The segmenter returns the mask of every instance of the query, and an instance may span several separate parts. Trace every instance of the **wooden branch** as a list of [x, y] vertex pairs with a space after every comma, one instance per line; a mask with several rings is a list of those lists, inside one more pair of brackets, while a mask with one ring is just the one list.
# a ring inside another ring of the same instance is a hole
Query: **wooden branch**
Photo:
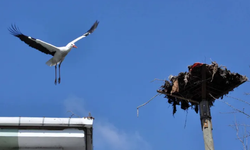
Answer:
[[[233, 106], [227, 102], [223, 100], [217, 99], [220, 101], [226, 104], [234, 110], [247, 116], [248, 117], [250, 117], [250, 115], [246, 113], [245, 112], [238, 109]], [[212, 98], [216, 99], [213, 95], [209, 93], [209, 94]]]
[[155, 79], [150, 82], [159, 81], [164, 81], [165, 83], [166, 79], [161, 79], [155, 78]]
[[66, 112], [70, 112], [71, 114], [72, 115], [68, 118], [72, 118], [74, 115], [79, 117], [80, 119], [81, 117], [70, 110]]
[[231, 98], [232, 98], [239, 101], [243, 102], [249, 105], [250, 105], [250, 103], [244, 100], [230, 96], [225, 96]]
[[139, 114], [139, 108], [142, 107], [148, 103], [152, 100], [159, 95], [161, 95], [161, 93], [159, 93], [157, 94], [149, 100], [143, 104], [137, 107], [137, 118]]
[[[249, 127], [250, 127], [250, 125], [246, 124], [237, 124], [238, 126]], [[234, 127], [236, 125], [231, 125], [233, 124], [229, 125], [229, 126]]]
[[239, 128], [236, 120], [235, 119], [235, 124], [234, 122], [236, 133], [237, 139], [241, 142], [244, 149], [245, 150], [247, 150], [247, 145], [245, 145], [244, 141], [244, 137], [243, 140], [241, 137], [240, 139], [239, 132]]

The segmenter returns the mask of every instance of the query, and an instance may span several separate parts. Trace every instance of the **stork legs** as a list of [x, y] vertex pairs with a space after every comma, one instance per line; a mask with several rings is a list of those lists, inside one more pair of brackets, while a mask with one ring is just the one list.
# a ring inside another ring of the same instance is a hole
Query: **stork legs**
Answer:
[[55, 86], [57, 83], [57, 65], [55, 65]]
[[59, 66], [59, 74], [58, 83], [60, 84], [61, 77], [60, 73], [60, 69], [62, 61], [61, 63], [60, 61]]
[[[57, 63], [55, 66], [55, 86], [57, 83]], [[59, 75], [58, 82], [60, 84], [61, 79], [60, 70], [61, 64], [62, 62], [59, 63], [59, 69], [58, 67], [59, 71]]]

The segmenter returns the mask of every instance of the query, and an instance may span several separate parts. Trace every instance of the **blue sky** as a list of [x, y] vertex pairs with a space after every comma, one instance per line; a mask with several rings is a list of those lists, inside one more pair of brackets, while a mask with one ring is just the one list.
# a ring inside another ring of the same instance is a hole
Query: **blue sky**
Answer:
[[[61, 0], [47, 1], [34, 1], [30, 0], [20, 1], [0, 1], [0, 32], [1, 48], [0, 101], [1, 107], [0, 112], [1, 116], [27, 116], [66, 117], [70, 116], [69, 109], [82, 116], [86, 116], [90, 111], [95, 118], [94, 145], [96, 150], [120, 149], [124, 150], [183, 149], [197, 150], [204, 149], [203, 137], [200, 125], [199, 115], [192, 111], [188, 112], [186, 129], [184, 128], [186, 112], [177, 108], [176, 116], [172, 117], [172, 108], [162, 96], [158, 97], [141, 109], [139, 117], [136, 116], [136, 107], [148, 100], [155, 95], [157, 89], [164, 83], [160, 82], [149, 83], [155, 78], [164, 79], [171, 74], [176, 76], [179, 72], [187, 71], [187, 66], [195, 62], [210, 63], [210, 58], [215, 61], [233, 71], [245, 75], [249, 75], [250, 23], [250, 1], [219, 0], [203, 1], [173, 1], [125, 0], [121, 1], [111, 0], [82, 1], [78, 0], [70, 1]], [[93, 34], [77, 42], [78, 49], [73, 49], [62, 63], [61, 72], [61, 85], [54, 86], [54, 69], [44, 63], [52, 57], [31, 48], [10, 34], [7, 29], [14, 22], [24, 34], [37, 38], [58, 46], [63, 46], [88, 30], [97, 19], [101, 22]], [[217, 101], [212, 109], [213, 133], [215, 149], [226, 149], [230, 150], [240, 149], [242, 145], [236, 138], [235, 131], [227, 125], [234, 122], [234, 115], [220, 113], [233, 111], [222, 102]], [[243, 93], [248, 91], [249, 83], [245, 83], [228, 95], [246, 100], [250, 98]], [[247, 107], [243, 104], [225, 96], [225, 100], [239, 108]], [[246, 123], [247, 118], [241, 115], [236, 115], [238, 122]]]

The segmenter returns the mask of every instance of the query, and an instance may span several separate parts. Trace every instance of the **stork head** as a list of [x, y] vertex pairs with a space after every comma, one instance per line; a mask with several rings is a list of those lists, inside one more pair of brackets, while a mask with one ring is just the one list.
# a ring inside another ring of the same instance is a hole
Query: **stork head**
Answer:
[[77, 48], [75, 44], [74, 43], [70, 43], [66, 45], [68, 46], [67, 47], [71, 48], [69, 49], [73, 48]]
[[74, 44], [72, 44], [73, 49], [74, 48], [76, 48], [78, 47]]

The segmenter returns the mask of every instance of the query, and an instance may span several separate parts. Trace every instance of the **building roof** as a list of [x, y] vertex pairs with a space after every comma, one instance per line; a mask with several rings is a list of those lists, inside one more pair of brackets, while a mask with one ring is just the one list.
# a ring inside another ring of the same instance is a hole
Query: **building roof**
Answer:
[[26, 126], [31, 127], [29, 126], [46, 127], [86, 127], [92, 127], [93, 123], [93, 119], [85, 117], [86, 118], [58, 118], [40, 117], [0, 117], [0, 127], [8, 126], [12, 126], [19, 127]]
[[92, 133], [93, 119], [92, 117], [82, 118], [59, 118], [37, 117], [0, 117], [0, 150], [6, 150], [16, 148], [22, 148], [25, 150], [25, 148], [40, 148], [41, 150], [46, 149], [52, 149], [75, 150], [92, 150]]

